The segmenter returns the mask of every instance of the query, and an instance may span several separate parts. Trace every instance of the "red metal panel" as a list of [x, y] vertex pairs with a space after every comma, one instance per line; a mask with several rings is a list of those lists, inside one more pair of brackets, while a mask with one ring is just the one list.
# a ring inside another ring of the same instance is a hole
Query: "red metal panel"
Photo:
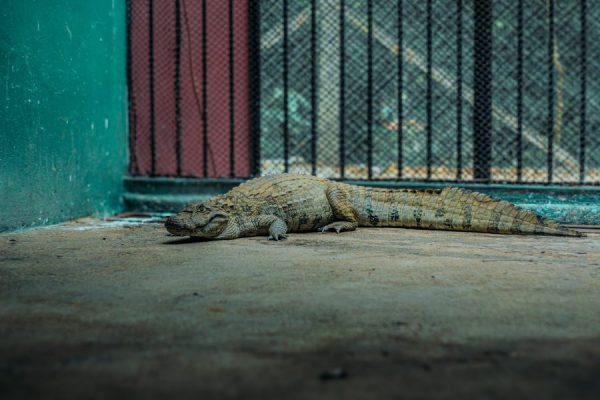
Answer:
[[182, 98], [181, 102], [182, 112], [182, 176], [203, 177], [203, 154], [202, 149], [203, 143], [202, 120], [202, 76], [201, 72], [202, 60], [202, 19], [200, 1], [182, 0], [182, 37], [181, 68]]
[[234, 71], [235, 93], [234, 99], [235, 109], [235, 135], [234, 142], [235, 176], [246, 177], [251, 175], [251, 143], [249, 109], [250, 99], [249, 84], [250, 80], [249, 57], [249, 2], [246, 0], [242, 1], [236, 1], [236, 6], [234, 10], [235, 29], [234, 40]]
[[[206, 87], [203, 88], [202, 57], [202, 1], [179, 0], [181, 14], [179, 58], [181, 129], [180, 133], [181, 149], [179, 161], [180, 175], [190, 177], [229, 177], [231, 170], [231, 145], [234, 149], [234, 177], [246, 177], [250, 175], [251, 146], [249, 116], [248, 21], [248, 0], [236, 0], [234, 8], [234, 72], [230, 74], [229, 63], [229, 2], [222, 0], [206, 0], [206, 36], [207, 72]], [[130, 132], [132, 136], [132, 162], [131, 175], [177, 176], [178, 167], [177, 146], [176, 97], [177, 56], [176, 2], [172, 0], [131, 0], [131, 34], [130, 38], [131, 54], [130, 64], [131, 88]], [[207, 96], [207, 130], [208, 143], [207, 175], [204, 174], [203, 145], [203, 89]], [[230, 108], [230, 76], [234, 78], [234, 139], [231, 143]], [[150, 1], [152, 2], [154, 32], [150, 38], [149, 23]], [[149, 61], [153, 51], [153, 73], [154, 91], [151, 90], [151, 67]], [[155, 125], [151, 123], [153, 111]], [[151, 147], [154, 139], [154, 155]], [[152, 95], [155, 106], [152, 110]]]
[[208, 46], [207, 52], [208, 62], [208, 133], [209, 155], [209, 176], [225, 177], [229, 175], [229, 61], [228, 46], [228, 1], [218, 0], [207, 0]]
[[175, 24], [175, 2], [170, 0], [155, 1], [154, 12], [154, 71], [155, 77], [154, 81], [155, 113], [155, 150], [156, 163], [155, 174], [161, 176], [175, 176], [177, 171], [176, 156], [175, 99], [175, 54], [174, 50], [176, 45]]

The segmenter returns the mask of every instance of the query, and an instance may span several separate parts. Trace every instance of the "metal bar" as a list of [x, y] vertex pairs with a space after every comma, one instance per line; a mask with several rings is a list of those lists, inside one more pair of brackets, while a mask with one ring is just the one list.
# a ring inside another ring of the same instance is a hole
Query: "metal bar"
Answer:
[[345, 93], [346, 89], [345, 80], [346, 59], [345, 55], [346, 51], [345, 30], [345, 0], [340, 0], [340, 77], [340, 105], [339, 109], [340, 117], [339, 132], [340, 138], [340, 178], [345, 179], [345, 126], [346, 120]]
[[554, 73], [554, 0], [547, 0], [548, 10], [548, 66], [548, 81], [547, 104], [548, 109], [547, 126], [547, 179], [548, 183], [551, 183], [553, 178], [554, 126], [554, 109], [555, 95], [554, 88], [555, 84]]
[[234, 38], [235, 34], [234, 29], [234, 7], [233, 0], [229, 0], [228, 9], [228, 28], [229, 74], [229, 126], [230, 130], [229, 135], [229, 146], [230, 176], [232, 179], [235, 175], [235, 65], [234, 52], [235, 48]]
[[201, 11], [202, 28], [201, 33], [202, 74], [202, 116], [203, 142], [203, 173], [204, 177], [208, 177], [208, 158], [209, 154], [208, 135], [208, 98], [207, 85], [208, 81], [207, 74], [208, 65], [207, 52], [207, 5], [206, 0], [202, 0]]
[[585, 163], [586, 155], [585, 151], [586, 137], [586, 90], [587, 86], [586, 82], [587, 74], [587, 45], [586, 41], [587, 33], [587, 0], [581, 0], [580, 12], [580, 20], [581, 24], [580, 33], [580, 105], [579, 154], [579, 183], [583, 185], [585, 178]]
[[284, 148], [284, 171], [289, 173], [289, 38], [288, 15], [288, 0], [283, 0], [283, 101], [284, 105], [283, 126]]
[[261, 151], [260, 147], [261, 125], [260, 107], [261, 101], [261, 87], [260, 32], [260, 1], [249, 1], [248, 8], [248, 15], [249, 37], [248, 43], [249, 65], [249, 87], [250, 99], [249, 103], [250, 121], [250, 132], [252, 143], [252, 154], [250, 162], [250, 170], [252, 176], [260, 175], [261, 169]]
[[149, 66], [150, 106], [150, 143], [151, 161], [150, 176], [156, 176], [156, 141], [155, 137], [156, 131], [155, 104], [155, 98], [154, 81], [155, 77], [154, 70], [154, 13], [153, 0], [149, 0], [148, 4], [149, 24], [149, 56], [148, 60]]
[[457, 140], [457, 160], [456, 158], [457, 168], [456, 179], [461, 181], [462, 177], [463, 160], [462, 151], [463, 123], [462, 119], [463, 117], [463, 92], [462, 88], [463, 80], [463, 45], [462, 40], [463, 32], [462, 7], [463, 9], [462, 0], [457, 0], [456, 11], [456, 42], [457, 50], [456, 59], [457, 67], [456, 85], [457, 89], [456, 94], [456, 118]]
[[492, 79], [492, 5], [491, 0], [476, 0], [474, 4], [474, 47], [473, 51], [474, 57], [473, 71], [474, 89], [473, 124], [473, 135], [474, 147], [473, 151], [474, 179], [479, 182], [489, 182], [491, 178], [491, 146], [492, 124], [492, 89], [491, 85]]
[[403, 7], [403, 0], [397, 0], [397, 38], [398, 42], [397, 69], [397, 80], [398, 84], [397, 95], [397, 115], [398, 123], [397, 127], [398, 131], [398, 139], [397, 149], [398, 153], [397, 160], [397, 178], [401, 180], [403, 171], [403, 113], [403, 94], [404, 90], [403, 81]]
[[372, 179], [373, 147], [373, 134], [372, 130], [373, 120], [373, 5], [372, 0], [367, 0], [367, 20], [368, 32], [367, 55], [367, 152], [367, 158], [368, 180]]
[[317, 7], [316, 0], [311, 0], [311, 31], [310, 35], [311, 47], [311, 52], [310, 56], [311, 60], [311, 135], [311, 174], [316, 176], [317, 156], [317, 76], [317, 53], [316, 49], [317, 43], [317, 17], [316, 19]]
[[176, 162], [177, 166], [176, 173], [180, 177], [182, 173], [182, 131], [181, 108], [181, 49], [182, 43], [181, 20], [180, 0], [175, 0], [175, 31], [176, 35], [175, 56], [175, 105], [176, 139]]
[[431, 179], [432, 171], [432, 107], [433, 99], [432, 94], [433, 90], [432, 67], [432, 31], [433, 25], [432, 4], [432, 0], [427, 0], [426, 9], [427, 18], [426, 31], [427, 38], [426, 47], [427, 80], [426, 99], [426, 154], [427, 176], [427, 180]]
[[135, 97], [133, 85], [132, 60], [132, 0], [126, 0], [126, 41], [127, 45], [126, 52], [127, 62], [126, 66], [128, 98], [129, 132], [129, 174], [139, 174], [139, 169], [137, 161], [136, 145], [137, 143], [137, 129], [136, 116]]
[[523, 153], [523, 78], [523, 60], [524, 52], [523, 48], [524, 30], [524, 19], [523, 0], [518, 0], [517, 33], [517, 130], [516, 134], [517, 178], [517, 182], [522, 182]]

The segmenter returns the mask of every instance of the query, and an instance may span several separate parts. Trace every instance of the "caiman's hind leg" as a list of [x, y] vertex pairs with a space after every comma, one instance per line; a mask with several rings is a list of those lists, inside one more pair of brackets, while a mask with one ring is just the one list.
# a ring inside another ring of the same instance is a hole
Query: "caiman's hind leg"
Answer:
[[326, 193], [329, 203], [333, 210], [335, 221], [319, 229], [323, 233], [329, 231], [334, 231], [339, 234], [342, 231], [354, 231], [358, 226], [358, 218], [356, 210], [351, 205], [348, 200], [344, 191], [340, 189], [334, 184], [330, 184], [326, 189]]

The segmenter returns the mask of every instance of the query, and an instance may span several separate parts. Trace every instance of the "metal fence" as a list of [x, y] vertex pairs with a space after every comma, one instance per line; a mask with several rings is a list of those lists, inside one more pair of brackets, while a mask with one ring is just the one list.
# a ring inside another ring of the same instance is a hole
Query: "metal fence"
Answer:
[[131, 171], [133, 175], [208, 177], [239, 177], [282, 172], [310, 173], [337, 179], [390, 180], [600, 185], [600, 78], [600, 6], [587, 1], [521, 0], [376, 1], [372, 0], [266, 0], [248, 1], [130, 0], [128, 7], [131, 147]]

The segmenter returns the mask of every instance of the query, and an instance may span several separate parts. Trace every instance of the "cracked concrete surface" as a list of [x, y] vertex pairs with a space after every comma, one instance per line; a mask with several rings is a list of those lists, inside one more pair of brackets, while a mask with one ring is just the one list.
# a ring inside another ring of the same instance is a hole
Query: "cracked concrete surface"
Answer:
[[294, 234], [285, 242], [270, 242], [262, 237], [213, 242], [188, 240], [169, 236], [159, 224], [121, 225], [81, 223], [0, 236], [0, 398], [278, 398], [466, 398], [599, 398], [600, 388], [600, 238], [526, 237], [395, 229], [364, 229], [342, 234]]

